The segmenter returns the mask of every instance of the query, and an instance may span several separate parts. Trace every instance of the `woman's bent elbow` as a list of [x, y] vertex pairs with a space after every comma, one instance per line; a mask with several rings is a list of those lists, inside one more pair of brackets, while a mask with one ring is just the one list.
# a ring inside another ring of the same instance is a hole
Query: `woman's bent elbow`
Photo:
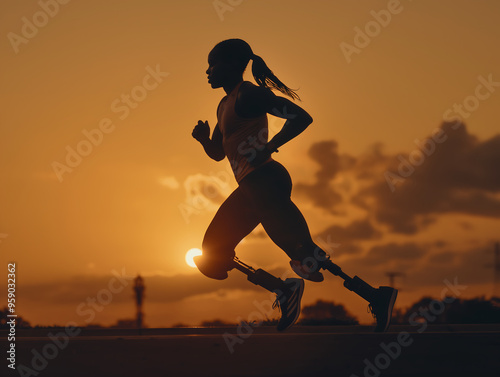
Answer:
[[305, 127], [307, 127], [313, 122], [313, 118], [308, 114], [306, 113], [303, 118], [302, 120], [305, 125]]

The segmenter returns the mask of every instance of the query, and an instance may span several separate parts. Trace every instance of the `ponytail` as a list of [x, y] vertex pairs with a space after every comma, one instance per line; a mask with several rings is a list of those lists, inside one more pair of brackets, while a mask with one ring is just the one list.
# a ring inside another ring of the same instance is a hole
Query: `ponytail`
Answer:
[[257, 82], [259, 86], [277, 90], [293, 99], [297, 99], [300, 101], [299, 95], [293, 90], [288, 87], [276, 77], [263, 60], [260, 56], [253, 54], [251, 58], [253, 59], [252, 68], [252, 73], [256, 82]]
[[300, 98], [296, 92], [288, 87], [275, 76], [260, 56], [254, 54], [249, 44], [241, 39], [229, 39], [218, 43], [212, 50], [210, 54], [215, 54], [220, 58], [234, 65], [235, 68], [243, 73], [248, 64], [251, 59], [253, 60], [252, 67], [252, 73], [256, 82], [259, 86], [271, 89], [275, 89], [292, 98], [300, 100]]

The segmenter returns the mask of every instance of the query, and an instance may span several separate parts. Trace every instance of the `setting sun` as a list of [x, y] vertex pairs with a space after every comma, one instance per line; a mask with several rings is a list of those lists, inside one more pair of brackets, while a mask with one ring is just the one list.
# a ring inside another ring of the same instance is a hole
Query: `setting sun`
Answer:
[[191, 248], [193, 249], [188, 250], [185, 257], [186, 263], [191, 267], [196, 267], [195, 262], [194, 264], [193, 258], [197, 256], [202, 255], [202, 251], [200, 249], [196, 248]]

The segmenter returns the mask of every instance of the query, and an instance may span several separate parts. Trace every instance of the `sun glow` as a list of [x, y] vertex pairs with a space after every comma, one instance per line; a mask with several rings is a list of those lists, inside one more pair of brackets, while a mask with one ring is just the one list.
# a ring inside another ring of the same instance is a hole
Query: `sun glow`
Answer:
[[186, 263], [191, 267], [196, 267], [193, 258], [197, 256], [202, 255], [202, 251], [200, 249], [196, 248], [191, 248], [193, 249], [188, 250], [185, 257]]

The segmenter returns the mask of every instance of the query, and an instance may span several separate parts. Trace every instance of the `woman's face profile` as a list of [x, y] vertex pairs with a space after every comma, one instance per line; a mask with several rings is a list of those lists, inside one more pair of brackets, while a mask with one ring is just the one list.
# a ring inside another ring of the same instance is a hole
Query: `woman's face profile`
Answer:
[[228, 80], [231, 76], [232, 71], [233, 73], [233, 68], [230, 64], [219, 58], [211, 51], [208, 57], [208, 62], [209, 68], [205, 71], [208, 77], [208, 81], [212, 88], [219, 88], [223, 86]]

